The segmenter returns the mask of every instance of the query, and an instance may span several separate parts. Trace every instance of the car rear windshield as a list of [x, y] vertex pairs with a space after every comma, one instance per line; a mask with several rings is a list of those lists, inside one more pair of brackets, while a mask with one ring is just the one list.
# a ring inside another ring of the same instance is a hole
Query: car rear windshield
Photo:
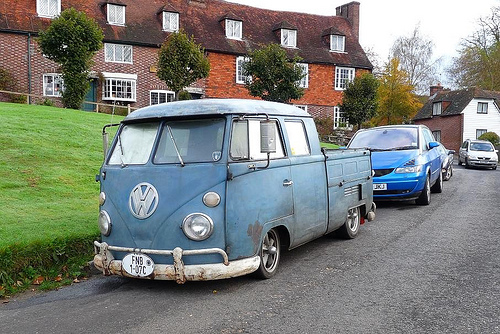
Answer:
[[418, 128], [376, 128], [358, 132], [349, 144], [349, 148], [362, 148], [369, 149], [373, 151], [406, 150], [418, 148]]
[[470, 149], [474, 151], [483, 151], [490, 152], [494, 151], [494, 149], [491, 143], [482, 143], [472, 142], [470, 146]]

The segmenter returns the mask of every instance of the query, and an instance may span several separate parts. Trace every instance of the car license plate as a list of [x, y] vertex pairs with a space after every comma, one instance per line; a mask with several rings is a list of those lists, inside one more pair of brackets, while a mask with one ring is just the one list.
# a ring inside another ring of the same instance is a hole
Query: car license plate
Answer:
[[387, 184], [383, 183], [374, 183], [373, 185], [373, 189], [374, 191], [381, 190], [387, 190]]
[[146, 277], [153, 273], [154, 269], [154, 263], [152, 259], [148, 256], [144, 254], [136, 253], [130, 253], [125, 256], [122, 261], [122, 266], [125, 271], [129, 274], [136, 277]]

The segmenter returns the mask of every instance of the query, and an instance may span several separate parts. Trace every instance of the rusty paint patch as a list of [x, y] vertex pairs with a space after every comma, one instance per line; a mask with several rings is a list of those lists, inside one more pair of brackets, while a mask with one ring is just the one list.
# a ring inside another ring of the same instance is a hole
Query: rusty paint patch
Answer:
[[251, 237], [254, 244], [255, 245], [259, 245], [262, 233], [263, 227], [258, 220], [254, 224], [250, 224], [248, 227], [247, 231], [247, 235]]

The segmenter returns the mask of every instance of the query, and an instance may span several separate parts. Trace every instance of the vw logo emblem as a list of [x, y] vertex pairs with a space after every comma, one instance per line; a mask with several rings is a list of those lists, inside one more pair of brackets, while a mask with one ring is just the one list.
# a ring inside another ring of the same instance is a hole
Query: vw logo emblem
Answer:
[[131, 212], [133, 216], [139, 219], [145, 219], [151, 216], [155, 211], [157, 207], [158, 203], [158, 193], [154, 186], [148, 183], [144, 182], [135, 186], [131, 192], [129, 198], [129, 207]]

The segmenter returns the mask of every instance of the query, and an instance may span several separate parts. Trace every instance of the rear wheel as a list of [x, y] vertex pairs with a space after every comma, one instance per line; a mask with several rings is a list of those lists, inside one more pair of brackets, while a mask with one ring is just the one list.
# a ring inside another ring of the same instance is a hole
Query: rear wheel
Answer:
[[260, 278], [266, 279], [270, 278], [275, 275], [277, 270], [280, 258], [281, 249], [280, 238], [278, 232], [274, 229], [270, 229], [266, 234], [263, 239], [259, 253], [260, 261], [260, 265], [256, 273]]
[[355, 207], [357, 208], [352, 208], [348, 210], [347, 218], [346, 221], [339, 230], [340, 236], [345, 239], [352, 239], [356, 237], [359, 232], [361, 220], [361, 216], [360, 207]]
[[429, 205], [431, 201], [430, 181], [430, 177], [428, 176], [427, 175], [425, 183], [424, 188], [421, 194], [416, 200], [416, 204], [423, 205]]

